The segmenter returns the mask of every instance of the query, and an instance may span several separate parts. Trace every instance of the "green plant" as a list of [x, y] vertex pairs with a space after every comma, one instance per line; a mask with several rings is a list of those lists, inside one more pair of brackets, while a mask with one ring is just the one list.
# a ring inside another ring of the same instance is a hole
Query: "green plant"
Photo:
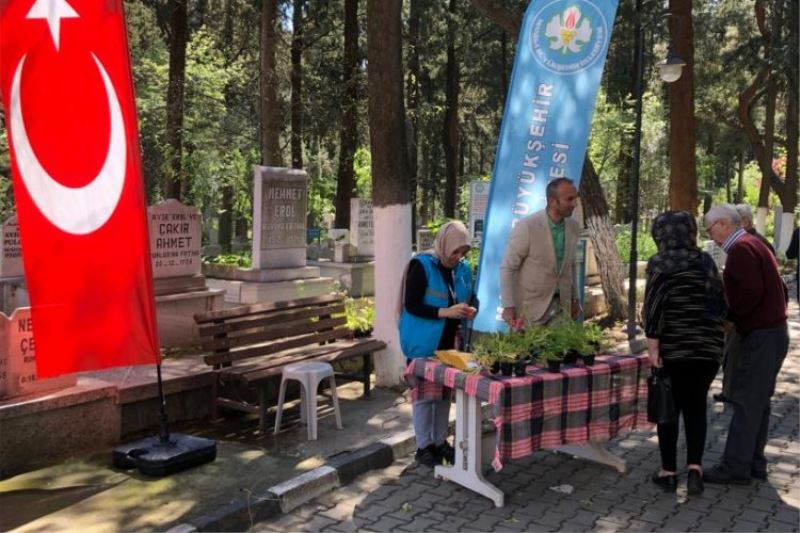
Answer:
[[585, 323], [584, 326], [586, 341], [591, 347], [593, 352], [595, 351], [604, 352], [613, 347], [614, 343], [609, 331], [603, 329], [598, 323]]
[[252, 260], [250, 256], [237, 254], [222, 254], [216, 256], [203, 258], [203, 262], [210, 264], [232, 265], [245, 268], [250, 268], [252, 265]]
[[524, 345], [527, 352], [529, 353], [533, 352], [540, 353], [549, 341], [551, 329], [542, 325], [534, 325], [527, 327], [524, 331]]
[[515, 362], [517, 358], [517, 343], [516, 339], [507, 333], [496, 332], [483, 335], [475, 342], [472, 353], [477, 361], [484, 367], [490, 367], [495, 363], [508, 363]]
[[353, 299], [355, 298], [345, 298], [345, 307], [346, 325], [352, 331], [358, 333], [363, 333], [370, 332], [374, 327], [375, 309], [373, 300], [369, 298]]

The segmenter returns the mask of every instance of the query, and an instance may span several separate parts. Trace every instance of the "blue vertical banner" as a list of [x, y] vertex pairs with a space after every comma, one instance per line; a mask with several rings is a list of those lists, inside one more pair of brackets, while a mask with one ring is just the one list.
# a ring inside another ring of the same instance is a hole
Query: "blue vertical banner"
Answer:
[[579, 184], [598, 89], [608, 48], [618, 0], [532, 0], [527, 9], [520, 34], [496, 152], [479, 267], [477, 287], [480, 309], [473, 326], [476, 331], [491, 332], [507, 328], [500, 318], [501, 311], [499, 271], [509, 234], [516, 221], [545, 207], [545, 187], [550, 180], [566, 176]]

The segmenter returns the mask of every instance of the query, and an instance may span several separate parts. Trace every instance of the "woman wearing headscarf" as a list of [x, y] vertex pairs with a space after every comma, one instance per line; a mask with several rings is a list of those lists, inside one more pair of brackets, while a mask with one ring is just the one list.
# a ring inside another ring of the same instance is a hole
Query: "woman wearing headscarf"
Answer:
[[[692, 495], [703, 493], [702, 460], [706, 436], [706, 415], [708, 390], [719, 368], [724, 342], [724, 319], [727, 309], [721, 278], [713, 259], [696, 245], [697, 225], [690, 213], [683, 211], [668, 211], [656, 217], [652, 226], [652, 235], [658, 247], [658, 253], [649, 260], [647, 267], [647, 281], [643, 312], [647, 343], [651, 365], [662, 368], [670, 378], [676, 407], [684, 422], [687, 462], [687, 492]], [[675, 491], [677, 487], [677, 445], [679, 429], [676, 424], [658, 424], [657, 428], [662, 467], [652, 474], [652, 481], [666, 491]]]
[[[441, 226], [436, 236], [433, 251], [419, 254], [412, 259], [407, 268], [401, 293], [399, 332], [401, 348], [408, 360], [433, 356], [436, 350], [454, 349], [459, 321], [472, 318], [477, 310], [469, 304], [474, 301], [472, 272], [464, 257], [470, 248], [469, 232], [462, 222], [452, 221]], [[431, 467], [445, 460], [453, 464], [455, 449], [446, 441], [449, 421], [450, 399], [430, 400], [419, 398], [413, 403], [413, 422], [417, 443], [416, 461]]]

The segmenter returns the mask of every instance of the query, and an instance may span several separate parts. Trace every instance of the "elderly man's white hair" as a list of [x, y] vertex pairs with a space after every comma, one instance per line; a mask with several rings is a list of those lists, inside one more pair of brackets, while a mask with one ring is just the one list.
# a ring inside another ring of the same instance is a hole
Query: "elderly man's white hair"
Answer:
[[753, 213], [750, 204], [745, 203], [735, 204], [735, 208], [739, 214], [741, 219], [747, 219], [753, 222]]
[[706, 226], [710, 226], [719, 220], [726, 219], [736, 228], [741, 227], [741, 218], [735, 206], [731, 204], [718, 204], [711, 207], [705, 216]]

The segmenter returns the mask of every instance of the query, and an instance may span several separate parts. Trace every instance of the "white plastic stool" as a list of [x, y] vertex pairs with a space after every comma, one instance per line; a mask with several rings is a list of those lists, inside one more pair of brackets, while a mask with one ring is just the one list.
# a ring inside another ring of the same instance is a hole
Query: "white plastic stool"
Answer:
[[317, 440], [317, 390], [320, 383], [324, 378], [329, 378], [329, 382], [337, 426], [338, 430], [343, 428], [341, 420], [333, 368], [331, 364], [323, 362], [301, 362], [288, 365], [283, 368], [275, 423], [274, 434], [278, 434], [280, 428], [287, 381], [296, 379], [301, 385], [301, 420], [306, 422], [308, 429], [308, 440]]

